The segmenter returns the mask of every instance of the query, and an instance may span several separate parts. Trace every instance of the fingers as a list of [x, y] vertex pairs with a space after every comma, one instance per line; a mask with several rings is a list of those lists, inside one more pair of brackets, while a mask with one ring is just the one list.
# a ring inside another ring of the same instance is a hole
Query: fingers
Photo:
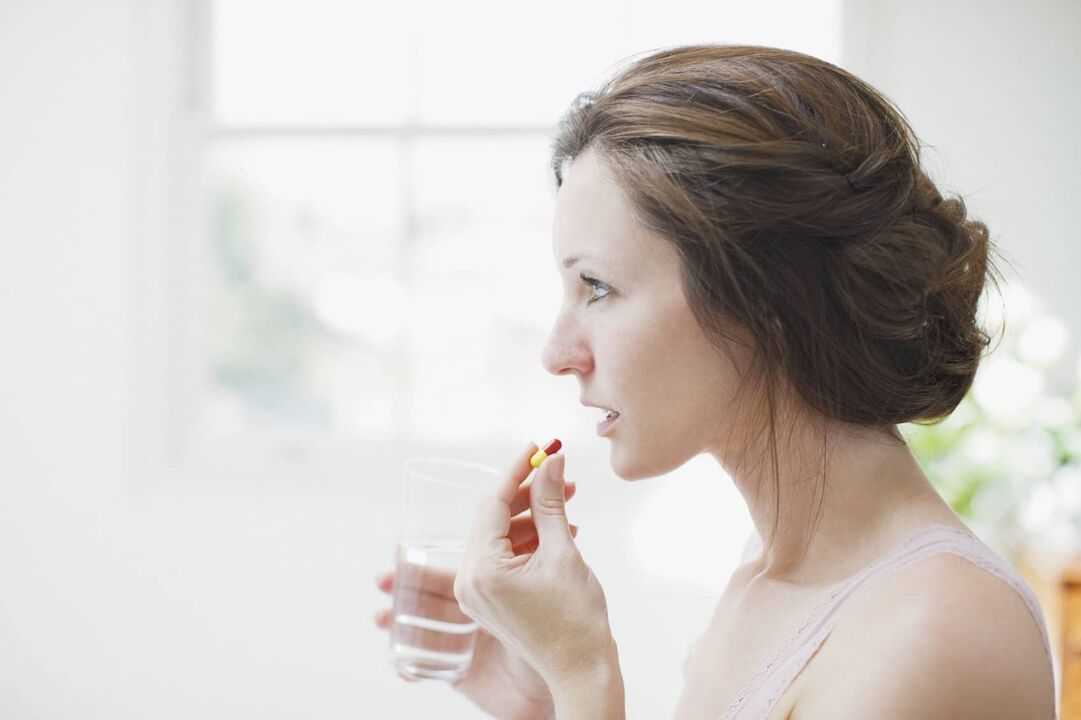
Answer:
[[530, 463], [530, 459], [537, 449], [536, 443], [530, 443], [527, 447], [509, 467], [505, 472], [504, 477], [497, 487], [497, 497], [509, 507], [521, 488], [522, 484], [534, 470]]
[[[534, 537], [523, 545], [519, 547], [515, 547], [514, 551], [516, 555], [523, 555], [537, 551], [539, 544], [539, 539], [535, 534]], [[576, 537], [578, 528], [572, 525], [570, 529], [572, 538]]]
[[[537, 541], [537, 532], [531, 516], [525, 516], [512, 519], [508, 537], [516, 554], [521, 554], [532, 551], [530, 548], [535, 549]], [[375, 583], [378, 589], [388, 595], [393, 595], [395, 584], [395, 571], [391, 570], [378, 573], [375, 579]], [[570, 524], [572, 538], [577, 536], [578, 525]], [[445, 581], [440, 585], [446, 585]]]
[[[521, 486], [510, 506], [510, 515], [513, 517], [530, 508], [530, 493], [533, 480], [529, 484]], [[565, 484], [564, 499], [568, 500], [575, 495], [576, 489], [576, 483], [568, 480]]]
[[396, 585], [401, 584], [422, 593], [439, 597], [449, 598], [453, 597], [453, 586], [455, 578], [455, 572], [439, 568], [424, 568], [408, 563], [404, 563], [399, 566], [402, 574], [401, 578], [397, 577], [397, 571], [392, 570], [379, 573], [376, 577], [376, 586], [383, 592], [387, 594], [393, 594]]
[[[535, 526], [530, 523], [527, 525], [529, 518], [523, 518], [522, 529], [519, 533], [520, 540], [516, 542], [512, 539], [512, 547], [516, 555], [520, 555], [535, 551], [539, 545], [538, 537]], [[578, 532], [578, 526], [571, 523], [570, 528], [571, 538], [576, 537]]]
[[562, 454], [554, 454], [541, 467], [531, 489], [531, 515], [545, 549], [556, 551], [560, 548], [573, 545], [565, 499], [564, 476], [566, 456]]
[[[515, 549], [524, 544], [535, 540], [537, 536], [537, 531], [531, 515], [512, 519], [510, 529], [508, 533], [508, 538]], [[572, 533], [572, 538], [576, 532], [577, 526], [571, 523]]]
[[[530, 459], [537, 450], [536, 443], [530, 443], [514, 462], [509, 465], [503, 476], [497, 484], [494, 494], [487, 496], [478, 506], [469, 534], [468, 545], [476, 551], [483, 552], [494, 558], [507, 559], [512, 556], [512, 547], [507, 538], [510, 521], [516, 515], [531, 507], [531, 486], [522, 486], [533, 470]], [[564, 486], [563, 503], [573, 495], [561, 474], [560, 479]], [[562, 473], [564, 459], [560, 459], [559, 469]], [[567, 529], [564, 516], [564, 534]]]
[[[511, 512], [512, 518], [508, 536], [514, 550], [520, 554], [524, 551], [520, 548], [534, 546], [536, 542], [536, 529], [531, 516], [513, 517], [530, 509], [530, 484], [521, 487], [511, 506]], [[395, 570], [390, 570], [378, 573], [375, 580], [378, 589], [388, 595], [393, 595], [395, 584]], [[566, 481], [564, 496], [566, 500], [570, 500], [576, 493], [577, 485], [572, 481]], [[572, 524], [572, 537], [576, 537], [578, 527]]]
[[[375, 614], [375, 621], [378, 627], [383, 630], [389, 630], [392, 623], [392, 617], [393, 611], [389, 608], [381, 608]], [[417, 678], [410, 677], [398, 671], [399, 677], [409, 682], [416, 682]]]
[[503, 558], [509, 556], [513, 557], [511, 546], [506, 537], [512, 516], [511, 507], [522, 485], [533, 469], [530, 463], [530, 458], [536, 451], [537, 447], [535, 443], [529, 443], [514, 462], [509, 466], [496, 485], [494, 494], [489, 495], [476, 506], [467, 544], [472, 553], [483, 553], [487, 556]]

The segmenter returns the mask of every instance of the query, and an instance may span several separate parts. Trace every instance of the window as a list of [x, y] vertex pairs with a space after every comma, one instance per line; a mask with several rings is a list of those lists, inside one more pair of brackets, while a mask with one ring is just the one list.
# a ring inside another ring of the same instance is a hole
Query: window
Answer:
[[[773, 3], [764, 8], [687, 3], [666, 6], [663, 18], [642, 2], [545, 3], [530, 7], [492, 2], [383, 5], [376, 18], [367, 4], [336, 0], [278, 2], [200, 0], [193, 11], [186, 60], [193, 84], [183, 135], [190, 143], [180, 157], [193, 218], [171, 265], [177, 372], [171, 399], [180, 454], [223, 459], [300, 453], [306, 459], [339, 449], [513, 444], [550, 426], [569, 436], [592, 436], [593, 415], [579, 411], [577, 385], [543, 372], [539, 356], [562, 293], [551, 255], [551, 214], [555, 188], [546, 163], [556, 121], [577, 93], [594, 87], [625, 58], [666, 44], [725, 40], [790, 46], [835, 59], [839, 45], [839, 3]], [[775, 22], [780, 7], [791, 22]]]

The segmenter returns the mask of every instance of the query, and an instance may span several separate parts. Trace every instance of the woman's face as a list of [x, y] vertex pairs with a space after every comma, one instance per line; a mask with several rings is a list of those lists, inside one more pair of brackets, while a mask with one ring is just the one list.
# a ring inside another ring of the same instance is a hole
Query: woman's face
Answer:
[[[731, 404], [740, 376], [723, 352], [706, 339], [686, 302], [681, 287], [678, 251], [665, 239], [637, 222], [598, 154], [589, 148], [566, 166], [555, 204], [553, 242], [556, 266], [563, 282], [563, 303], [542, 354], [542, 364], [550, 373], [577, 375], [582, 402], [619, 411], [620, 416], [604, 435], [612, 442], [611, 464], [616, 474], [625, 479], [652, 477], [669, 472], [702, 452], [717, 450], [736, 429]], [[734, 356], [742, 364], [748, 355], [737, 345]], [[599, 423], [602, 412], [594, 411]]]

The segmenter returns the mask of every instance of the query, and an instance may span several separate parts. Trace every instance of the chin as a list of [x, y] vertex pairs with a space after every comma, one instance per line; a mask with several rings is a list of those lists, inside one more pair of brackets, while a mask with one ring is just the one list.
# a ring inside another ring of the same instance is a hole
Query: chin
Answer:
[[625, 452], [628, 446], [613, 442], [610, 457], [610, 466], [613, 472], [621, 479], [627, 481], [634, 481], [658, 477], [677, 469], [688, 461], [690, 457], [675, 459], [654, 453]]

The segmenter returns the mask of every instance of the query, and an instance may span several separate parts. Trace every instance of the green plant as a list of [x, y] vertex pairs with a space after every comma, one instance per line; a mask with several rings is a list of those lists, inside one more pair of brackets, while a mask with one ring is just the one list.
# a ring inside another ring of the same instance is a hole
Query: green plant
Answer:
[[899, 428], [936, 489], [981, 538], [1006, 558], [1014, 559], [1022, 545], [1063, 552], [1081, 549], [1081, 394], [1078, 382], [1081, 366], [1064, 388], [1048, 390], [1051, 371], [1061, 366], [1069, 339], [1064, 323], [1042, 310], [1042, 304], [1018, 283], [1003, 287], [1003, 304], [1007, 309], [1004, 329], [994, 305], [983, 303], [981, 323], [994, 337], [990, 351], [983, 360], [970, 392], [950, 416], [934, 425], [906, 424]]

